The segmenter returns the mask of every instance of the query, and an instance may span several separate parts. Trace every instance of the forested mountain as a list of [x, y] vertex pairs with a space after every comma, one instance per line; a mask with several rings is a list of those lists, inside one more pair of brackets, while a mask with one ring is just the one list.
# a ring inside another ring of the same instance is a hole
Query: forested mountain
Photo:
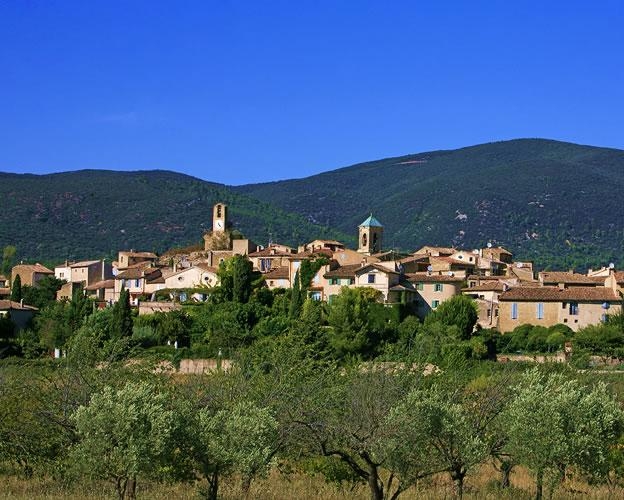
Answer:
[[226, 201], [236, 228], [262, 245], [270, 239], [295, 244], [318, 237], [338, 238], [354, 246], [357, 225], [371, 212], [385, 225], [385, 246], [411, 251], [424, 244], [478, 247], [490, 242], [508, 247], [519, 258], [534, 260], [541, 267], [589, 267], [613, 263], [624, 266], [624, 151], [536, 139], [524, 139], [480, 145], [456, 150], [421, 153], [364, 163], [301, 179], [233, 187], [229, 187], [166, 171], [117, 172], [88, 170], [47, 175], [0, 174], [0, 246], [15, 244], [20, 259], [54, 259], [95, 257], [114, 254], [118, 249], [137, 248], [160, 251], [201, 241], [202, 233], [210, 227], [212, 203]]
[[204, 231], [211, 229], [213, 204], [221, 200], [229, 204], [233, 227], [260, 244], [266, 244], [269, 239], [297, 243], [312, 237], [344, 238], [344, 234], [310, 223], [301, 215], [287, 213], [282, 210], [244, 195], [235, 193], [225, 186], [200, 180], [186, 175], [165, 171], [118, 172], [108, 171], [84, 170], [47, 175], [0, 174], [0, 198], [2, 205], [0, 212], [0, 246], [13, 245], [17, 247], [17, 259], [42, 260], [96, 258], [103, 256], [115, 256], [118, 250], [133, 248], [160, 252], [173, 248], [201, 242]]
[[371, 211], [385, 226], [385, 245], [412, 251], [423, 244], [454, 245], [470, 248], [484, 246], [488, 241], [508, 247], [520, 258], [531, 259], [542, 266], [590, 267], [612, 262], [623, 264], [622, 251], [624, 244], [624, 151], [537, 139], [523, 139], [479, 145], [450, 151], [437, 151], [385, 159], [356, 165], [301, 179], [242, 186], [235, 188], [239, 192], [274, 204], [287, 211], [299, 213], [310, 221], [349, 232]]

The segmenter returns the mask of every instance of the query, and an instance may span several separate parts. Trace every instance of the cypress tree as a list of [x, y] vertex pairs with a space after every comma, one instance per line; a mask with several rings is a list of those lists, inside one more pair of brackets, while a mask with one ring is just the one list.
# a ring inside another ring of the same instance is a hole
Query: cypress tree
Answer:
[[11, 291], [10, 300], [16, 302], [20, 302], [22, 298], [22, 293], [21, 278], [19, 274], [17, 274], [13, 281]]
[[130, 302], [130, 297], [128, 289], [122, 289], [118, 302], [115, 304], [114, 313], [114, 320], [115, 332], [121, 337], [128, 337], [132, 336], [133, 330], [133, 323]]

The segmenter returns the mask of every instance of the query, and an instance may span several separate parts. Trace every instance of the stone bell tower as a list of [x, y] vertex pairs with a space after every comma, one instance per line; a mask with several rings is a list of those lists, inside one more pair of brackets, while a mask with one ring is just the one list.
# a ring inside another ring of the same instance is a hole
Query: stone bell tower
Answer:
[[371, 214], [366, 220], [359, 225], [358, 252], [367, 255], [371, 255], [382, 251], [383, 225]]
[[227, 212], [228, 208], [226, 204], [220, 203], [216, 203], [213, 208], [213, 214], [212, 229], [213, 233], [221, 232], [225, 232], [228, 226]]

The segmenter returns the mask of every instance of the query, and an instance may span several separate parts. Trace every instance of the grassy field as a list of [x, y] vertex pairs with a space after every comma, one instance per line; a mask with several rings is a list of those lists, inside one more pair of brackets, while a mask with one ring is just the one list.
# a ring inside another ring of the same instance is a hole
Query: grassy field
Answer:
[[[366, 485], [357, 485], [354, 489], [347, 485], [340, 487], [326, 482], [322, 477], [297, 474], [285, 475], [275, 472], [268, 477], [254, 482], [247, 498], [261, 500], [278, 499], [323, 500], [366, 499], [370, 498]], [[106, 499], [115, 498], [112, 483], [91, 482], [67, 486], [48, 478], [23, 479], [6, 475], [0, 477], [0, 498], [21, 499], [71, 500], [86, 499]], [[506, 499], [520, 500], [533, 498], [534, 479], [525, 470], [518, 468], [512, 475], [512, 487], [501, 491], [497, 486], [498, 473], [487, 464], [476, 473], [468, 476], [464, 496], [469, 499]], [[569, 479], [555, 490], [554, 499], [605, 499], [624, 498], [624, 488], [618, 487], [610, 489], [606, 486], [590, 486], [582, 482]], [[177, 499], [199, 499], [198, 485], [164, 484], [139, 482], [137, 492], [138, 499], [162, 500]], [[438, 475], [405, 492], [400, 498], [409, 499], [453, 499], [453, 485], [445, 475]], [[222, 483], [221, 497], [228, 500], [243, 498], [239, 483], [234, 480], [227, 480]]]

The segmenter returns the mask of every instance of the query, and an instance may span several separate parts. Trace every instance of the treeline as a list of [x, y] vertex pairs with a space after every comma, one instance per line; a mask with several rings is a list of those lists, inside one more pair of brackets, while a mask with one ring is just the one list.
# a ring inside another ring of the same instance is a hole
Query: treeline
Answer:
[[[521, 465], [533, 473], [537, 497], [560, 486], [569, 477], [618, 486], [624, 469], [623, 416], [620, 405], [608, 387], [565, 366], [527, 370], [524, 365], [491, 363], [498, 350], [539, 349], [541, 340], [551, 350], [570, 339], [592, 349], [593, 332], [622, 332], [622, 316], [613, 317], [609, 323], [573, 334], [560, 326], [542, 330], [529, 325], [502, 337], [490, 330], [473, 330], [478, 315], [471, 299], [461, 295], [443, 303], [421, 323], [405, 306], [383, 307], [373, 289], [346, 288], [328, 305], [307, 298], [313, 274], [322, 261], [302, 263], [292, 290], [269, 291], [244, 257], [234, 257], [219, 267], [220, 286], [210, 291], [209, 301], [171, 312], [135, 317], [125, 290], [115, 306], [99, 311], [80, 293], [67, 302], [54, 302], [52, 280], [35, 288], [43, 306], [32, 327], [17, 334], [5, 324], [0, 331], [1, 353], [18, 355], [0, 362], [0, 462], [13, 465], [23, 475], [51, 475], [61, 481], [110, 480], [119, 498], [133, 498], [144, 480], [195, 484], [206, 498], [217, 498], [222, 481], [239, 481], [241, 496], [248, 492], [254, 479], [276, 469], [321, 475], [340, 484], [365, 484], [373, 499], [396, 498], [443, 474], [453, 481], [457, 497], [463, 496], [465, 477], [486, 463], [494, 463], [500, 473], [496, 488], [508, 489], [513, 468]], [[184, 357], [207, 357], [232, 360], [232, 368], [203, 376], [177, 376], [162, 359], [175, 363]], [[43, 359], [53, 348], [63, 351], [66, 357], [55, 361]], [[611, 342], [621, 348], [621, 336]]]
[[291, 332], [276, 339], [264, 339], [239, 352], [234, 367], [226, 372], [182, 377], [158, 369], [158, 363], [111, 363], [91, 336], [78, 334], [69, 343], [67, 357], [57, 363], [3, 363], [0, 373], [0, 462], [15, 464], [19, 473], [27, 476], [50, 475], [69, 484], [106, 479], [120, 499], [135, 497], [143, 482], [161, 481], [195, 485], [202, 497], [216, 499], [223, 482], [237, 481], [243, 497], [255, 479], [275, 470], [321, 475], [337, 483], [366, 485], [372, 499], [389, 499], [413, 492], [441, 473], [453, 481], [457, 497], [462, 498], [465, 478], [486, 463], [493, 463], [500, 472], [497, 488], [508, 489], [513, 469], [521, 465], [533, 474], [537, 498], [566, 484], [566, 478], [609, 483], [614, 489], [621, 480], [624, 455], [621, 444], [624, 413], [605, 385], [575, 378], [571, 371], [551, 367], [524, 371], [522, 367], [449, 358], [434, 371], [419, 363], [374, 362], [346, 364], [319, 358], [299, 336]]

